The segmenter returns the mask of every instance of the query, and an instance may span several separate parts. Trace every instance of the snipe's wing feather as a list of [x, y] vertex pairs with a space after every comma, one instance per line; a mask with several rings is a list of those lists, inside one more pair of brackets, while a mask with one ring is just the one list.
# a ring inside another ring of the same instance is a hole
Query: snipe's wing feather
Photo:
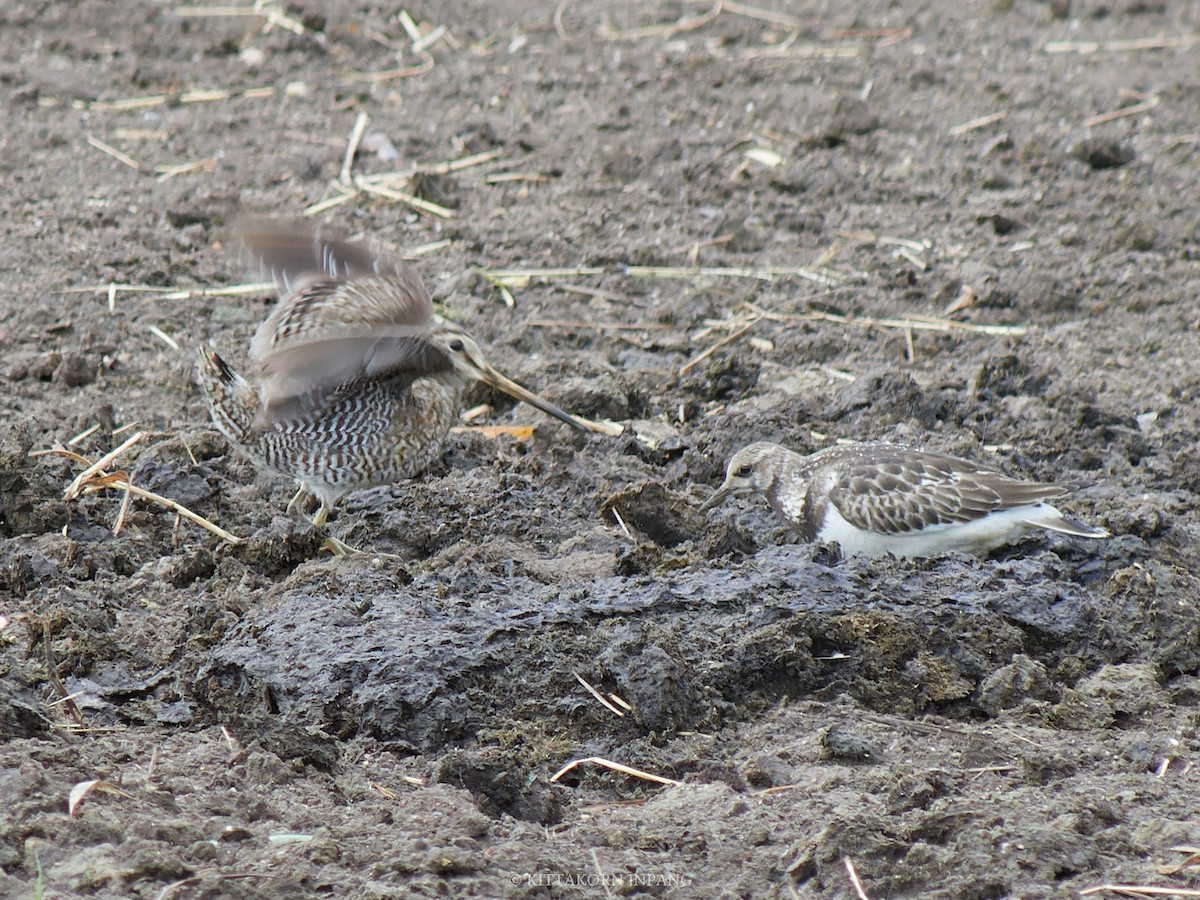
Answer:
[[988, 467], [944, 455], [899, 447], [889, 453], [876, 453], [874, 459], [848, 462], [841, 466], [830, 497], [845, 518], [859, 527], [886, 534], [906, 534], [931, 526], [964, 523], [980, 519], [991, 512], [1034, 504], [1063, 495], [1066, 491], [1062, 486], [1019, 481]]
[[249, 355], [259, 363], [262, 376], [261, 393], [267, 417], [285, 421], [321, 408], [329, 394], [340, 386], [362, 378], [400, 378], [397, 386], [447, 365], [445, 358], [423, 339], [433, 324], [432, 300], [415, 270], [376, 242], [348, 240], [321, 235], [299, 226], [260, 225], [246, 231], [245, 241], [250, 254], [274, 278], [282, 291], [279, 304], [255, 334]]
[[275, 281], [283, 294], [301, 291], [305, 282], [324, 278], [334, 281], [349, 281], [366, 278], [402, 281], [411, 273], [410, 267], [378, 241], [366, 239], [352, 240], [320, 233], [305, 222], [267, 219], [252, 219], [241, 223], [240, 230], [244, 246], [252, 264], [257, 266]]

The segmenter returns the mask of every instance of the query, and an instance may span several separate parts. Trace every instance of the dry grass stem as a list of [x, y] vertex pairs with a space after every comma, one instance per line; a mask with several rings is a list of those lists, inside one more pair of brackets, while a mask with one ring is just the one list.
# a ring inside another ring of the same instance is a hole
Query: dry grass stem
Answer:
[[123, 283], [113, 283], [79, 286], [61, 289], [57, 292], [63, 294], [105, 292], [108, 297], [109, 311], [115, 311], [115, 303], [119, 292], [158, 294], [147, 299], [155, 301], [166, 300], [184, 300], [202, 296], [234, 296], [267, 293], [275, 289], [274, 282], [256, 282], [242, 284], [221, 288], [203, 288], [162, 293], [162, 286], [152, 286]]
[[1084, 127], [1091, 127], [1121, 118], [1139, 114], [1157, 107], [1161, 103], [1161, 98], [1155, 94], [1137, 103], [1108, 113], [1093, 116], [1082, 123]]
[[[85, 466], [84, 471], [69, 485], [64, 494], [64, 500], [73, 500], [85, 494], [111, 488], [125, 492], [124, 507], [130, 494], [148, 500], [164, 507], [232, 544], [242, 543], [242, 539], [230, 533], [173, 500], [132, 484], [128, 474], [124, 472], [109, 473], [104, 471], [117, 457], [144, 437], [145, 432], [137, 432], [129, 439], [99, 460], [93, 463], [78, 453], [60, 447], [31, 452], [31, 456], [59, 455]], [[118, 525], [123, 524], [125, 513], [123, 509], [118, 517]]]
[[91, 135], [86, 135], [86, 141], [89, 145], [102, 152], [121, 163], [136, 171], [141, 171], [141, 165], [131, 157], [114, 147]]
[[243, 539], [230, 533], [214, 523], [195, 513], [178, 503], [155, 493], [118, 480], [99, 487], [112, 487], [128, 491], [139, 497], [161, 505], [171, 510], [180, 516], [212, 533], [229, 543], [234, 544], [242, 543]]
[[631, 541], [636, 542], [636, 539], [632, 532], [617, 509], [613, 507], [612, 512], [614, 519], [626, 537]]
[[491, 412], [493, 408], [488, 404], [481, 404], [465, 411], [460, 414], [460, 420], [466, 422], [472, 421]]
[[504, 152], [503, 148], [497, 148], [481, 152], [453, 160], [430, 164], [419, 164], [417, 168], [418, 173], [433, 174], [447, 174], [460, 171], [487, 163], [501, 157]]
[[701, 362], [723, 347], [745, 334], [765, 317], [760, 314], [747, 323], [708, 348], [699, 355], [682, 366], [679, 372], [680, 376], [684, 375]]
[[42, 619], [42, 633], [44, 649], [44, 654], [48, 676], [55, 691], [61, 699], [63, 706], [71, 717], [76, 727], [83, 728], [83, 718], [80, 710], [66, 690], [59, 675], [57, 664], [54, 658], [52, 644], [52, 633], [49, 620]]
[[477, 270], [482, 277], [494, 284], [503, 284], [510, 287], [525, 288], [535, 279], [548, 280], [567, 277], [578, 277], [604, 275], [606, 270], [601, 267], [577, 267], [572, 268], [520, 269]]
[[1173, 37], [1161, 37], [1107, 40], [1108, 41], [1061, 41], [1049, 42], [1042, 47], [1046, 53], [1076, 53], [1084, 55], [1100, 52], [1122, 52], [1165, 49], [1186, 48], [1200, 42], [1200, 33], [1190, 33]]
[[1200, 865], [1200, 847], [1185, 845], [1178, 845], [1168, 848], [1173, 852], [1185, 854], [1187, 858], [1178, 864], [1165, 866], [1158, 866], [1157, 871], [1163, 875], [1175, 875], [1187, 868], [1191, 868]]
[[57, 293], [66, 294], [97, 292], [103, 291], [112, 296], [119, 291], [154, 293], [162, 290], [162, 286], [139, 285], [127, 283], [110, 282], [103, 284], [84, 285], [58, 289]]
[[[1022, 336], [1029, 332], [1029, 327], [1020, 325], [975, 324], [944, 318], [914, 314], [903, 318], [861, 316], [820, 311], [792, 314], [782, 314], [763, 309], [749, 303], [745, 306], [769, 321], [780, 322], [811, 321], [821, 321], [861, 327], [874, 327], [904, 329], [911, 329], [915, 331], [959, 332], [998, 335]], [[728, 324], [723, 321], [705, 320], [710, 324], [717, 325]]]
[[87, 796], [95, 791], [110, 793], [129, 800], [133, 796], [105, 780], [94, 779], [77, 783], [71, 788], [68, 798], [68, 809], [69, 817], [73, 818], [78, 807]]
[[628, 712], [633, 712], [633, 706], [618, 695], [609, 691], [608, 698]]
[[630, 776], [665, 785], [679, 785], [683, 782], [650, 773], [600, 757], [589, 757], [571, 761], [552, 776], [549, 781], [556, 782], [570, 771], [583, 764], [592, 763]]
[[929, 267], [928, 261], [923, 257], [918, 255], [906, 247], [898, 247], [893, 253], [896, 258], [904, 259], [921, 271], [928, 271]]
[[339, 194], [311, 205], [302, 211], [302, 215], [306, 217], [312, 217], [350, 201], [357, 196], [358, 191], [352, 188], [348, 189], [338, 186]]
[[214, 288], [204, 287], [191, 290], [178, 290], [147, 298], [152, 301], [164, 301], [185, 300], [205, 296], [214, 297], [252, 295], [272, 292], [277, 288], [273, 282], [252, 282], [221, 288]]
[[502, 172], [487, 175], [484, 180], [486, 184], [496, 184], [518, 182], [545, 183], [550, 180], [548, 175], [537, 173]]
[[152, 324], [147, 326], [148, 330], [154, 335], [162, 341], [175, 352], [180, 352], [180, 345], [168, 334], [158, 327]]
[[573, 671], [572, 674], [581, 685], [602, 705], [611, 712], [619, 717], [625, 717], [625, 712], [615, 706], [608, 700], [592, 685], [588, 682], [577, 672]]
[[450, 239], [445, 239], [415, 246], [408, 249], [402, 254], [405, 259], [414, 260], [433, 253], [451, 246], [452, 242]]
[[931, 249], [932, 243], [927, 240], [919, 240], [879, 234], [867, 231], [836, 231], [837, 235], [866, 245], [890, 245], [902, 247], [914, 253], [923, 253]]
[[478, 434], [490, 439], [495, 439], [501, 437], [509, 437], [519, 442], [523, 442], [532, 438], [535, 431], [535, 426], [529, 425], [486, 425], [478, 426], [463, 425], [451, 427], [451, 433], [460, 434], [465, 434], [469, 433]]
[[167, 141], [169, 137], [169, 133], [162, 130], [141, 129], [133, 128], [116, 128], [113, 133], [114, 137], [121, 140], [151, 140], [161, 142]]
[[846, 279], [842, 276], [832, 272], [822, 272], [803, 267], [769, 267], [758, 269], [727, 267], [673, 267], [627, 266], [622, 271], [630, 277], [681, 279], [697, 277], [723, 277], [748, 278], [763, 281], [772, 281], [777, 277], [797, 277], [830, 287], [843, 283]]
[[343, 185], [351, 185], [353, 163], [363, 136], [366, 130], [369, 120], [368, 115], [364, 112], [360, 112], [357, 116], [347, 143], [338, 180]]
[[422, 38], [421, 31], [411, 16], [407, 9], [401, 9], [397, 16], [397, 20], [406, 33], [410, 41], [414, 43]]
[[415, 54], [427, 54], [428, 48], [435, 44], [444, 37], [449, 37], [449, 31], [445, 25], [438, 25], [428, 33], [412, 41], [412, 49]]
[[699, 267], [698, 259], [699, 251], [704, 248], [723, 244], [733, 240], [734, 235], [728, 234], [701, 240], [695, 240], [685, 245], [669, 249], [668, 254], [686, 253], [690, 266]]
[[86, 458], [76, 453], [55, 448], [47, 451], [34, 451], [30, 456], [40, 456], [50, 454], [62, 455], [75, 461], [85, 465], [85, 469], [73, 480], [64, 493], [63, 501], [72, 501], [82, 495], [84, 484], [95, 477], [104, 475], [103, 471], [118, 457], [145, 437], [145, 432], [137, 432], [116, 448], [94, 463], [90, 463]]
[[958, 136], [988, 125], [1001, 120], [1005, 118], [1007, 114], [1004, 110], [990, 114], [981, 116], [952, 127], [947, 130], [947, 134], [951, 136]]
[[825, 363], [817, 367], [821, 372], [831, 379], [843, 381], [850, 383], [854, 382], [859, 377], [848, 371], [838, 369]]
[[[463, 425], [454, 427], [450, 430], [454, 433], [479, 433], [491, 438], [502, 436], [509, 436], [521, 441], [527, 440], [532, 437], [537, 425], [499, 425], [477, 426]], [[618, 436], [624, 433], [624, 426], [618, 423], [607, 420], [593, 420], [576, 415], [572, 417], [590, 432], [610, 436]]]
[[717, 18], [722, 11], [724, 0], [718, 0], [709, 10], [697, 16], [683, 16], [671, 23], [666, 23], [623, 31], [615, 31], [605, 23], [599, 28], [598, 33], [603, 40], [612, 41], [635, 41], [650, 37], [669, 38], [682, 33], [700, 28]]
[[1129, 897], [1156, 897], [1160, 896], [1181, 897], [1200, 897], [1200, 889], [1191, 889], [1180, 887], [1166, 887], [1143, 885], [1134, 885], [1109, 883], [1092, 887], [1080, 891], [1080, 896], [1086, 896], [1106, 892], [1110, 892]]
[[595, 847], [591, 847], [590, 854], [593, 863], [593, 867], [604, 892], [604, 896], [610, 900], [614, 896], [609, 886], [609, 879], [605, 878], [605, 873], [603, 867], [600, 862], [598, 853]]
[[417, 174], [442, 174], [459, 171], [491, 161], [503, 153], [501, 148], [458, 159], [429, 164], [417, 164], [405, 170], [352, 177], [352, 164], [366, 127], [366, 114], [360, 114], [348, 142], [340, 175], [332, 185], [339, 193], [305, 208], [303, 216], [311, 217], [350, 201], [362, 192], [405, 204], [423, 213], [445, 219], [455, 218], [453, 210], [401, 189], [410, 185]]
[[114, 535], [119, 535], [123, 530], [131, 503], [132, 491], [129, 484], [127, 483], [118, 512], [117, 516], [112, 529]]
[[852, 859], [848, 856], [843, 857], [843, 863], [856, 894], [856, 897], [860, 900], [870, 900], [854, 866]]
[[707, 268], [687, 267], [639, 266], [627, 266], [624, 271], [627, 276], [638, 278], [683, 279], [705, 276], [710, 277], [729, 277], [754, 279], [771, 282], [772, 276], [764, 270], [728, 267], [711, 267]]
[[202, 160], [174, 165], [164, 165], [154, 166], [158, 181], [163, 182], [179, 175], [188, 174], [199, 171], [211, 172], [215, 170], [216, 164], [216, 157], [210, 157]]
[[802, 31], [814, 26], [818, 22], [805, 22], [797, 18], [781, 13], [735, 2], [731, 0], [725, 0], [722, 6], [723, 11], [731, 14], [766, 22], [773, 25], [793, 31]]
[[502, 156], [504, 152], [503, 147], [458, 158], [431, 163], [417, 163], [403, 170], [360, 176], [358, 180], [365, 183], [390, 185], [396, 183], [408, 183], [416, 174], [449, 174], [485, 164]]
[[67, 442], [68, 447], [76, 446], [81, 443], [101, 428], [100, 424], [96, 423], [71, 438]]
[[[415, 47], [426, 39], [417, 23], [413, 20], [407, 9], [401, 9], [397, 16], [397, 20], [405, 32], [410, 41]], [[432, 31], [445, 31], [444, 26], [439, 26]]]
[[356, 179], [354, 183], [355, 187], [364, 192], [408, 205], [418, 211], [444, 219], [454, 218], [455, 214], [452, 210], [406, 192], [396, 190], [379, 185], [367, 183], [360, 179]]
[[273, 97], [276, 92], [274, 87], [263, 87], [235, 91], [227, 90], [201, 90], [178, 94], [161, 94], [105, 101], [96, 101], [86, 105], [86, 109], [114, 111], [141, 109], [166, 105], [172, 102], [183, 104], [218, 102], [235, 98], [248, 99], [260, 99]]
[[263, 31], [267, 32], [274, 27], [281, 27], [298, 35], [306, 31], [302, 23], [288, 16], [268, 2], [255, 2], [253, 6], [212, 6], [178, 7], [171, 11], [173, 15], [183, 18], [226, 17], [261, 17], [265, 19]]
[[661, 323], [640, 324], [612, 323], [559, 320], [534, 320], [524, 323], [529, 327], [610, 331], [653, 331], [666, 330], [670, 327]]

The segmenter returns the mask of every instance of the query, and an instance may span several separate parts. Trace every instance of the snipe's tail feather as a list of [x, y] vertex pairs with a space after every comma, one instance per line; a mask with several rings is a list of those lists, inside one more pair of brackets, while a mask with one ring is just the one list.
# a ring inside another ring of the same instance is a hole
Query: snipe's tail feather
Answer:
[[211, 416], [216, 427], [228, 438], [236, 444], [245, 445], [253, 442], [257, 431], [256, 422], [260, 404], [258, 394], [250, 384], [221, 358], [211, 346], [200, 347], [198, 356], [197, 379], [209, 402]]

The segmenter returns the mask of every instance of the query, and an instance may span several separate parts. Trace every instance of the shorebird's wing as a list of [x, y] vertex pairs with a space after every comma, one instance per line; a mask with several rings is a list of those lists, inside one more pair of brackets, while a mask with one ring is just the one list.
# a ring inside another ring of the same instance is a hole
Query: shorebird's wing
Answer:
[[260, 223], [246, 229], [244, 238], [250, 256], [278, 283], [280, 302], [258, 330], [251, 344], [250, 356], [259, 363], [262, 378], [260, 389], [266, 416], [279, 422], [320, 408], [331, 391], [360, 378], [397, 378], [399, 384], [447, 367], [446, 357], [423, 339], [434, 323], [431, 297], [414, 269], [377, 242], [326, 237], [297, 225]]
[[830, 500], [846, 520], [857, 527], [884, 534], [908, 534], [929, 527], [975, 521], [993, 512], [1033, 505], [1066, 494], [1066, 489], [1058, 485], [1042, 484], [1013, 479], [996, 470], [966, 460], [898, 447], [892, 455], [876, 455], [875, 459], [849, 462], [839, 465], [829, 491]]

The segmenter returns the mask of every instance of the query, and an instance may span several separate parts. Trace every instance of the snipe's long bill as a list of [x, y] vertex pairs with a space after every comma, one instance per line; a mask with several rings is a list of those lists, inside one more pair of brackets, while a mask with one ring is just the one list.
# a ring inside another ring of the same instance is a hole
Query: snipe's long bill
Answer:
[[259, 465], [294, 478], [301, 487], [288, 510], [298, 511], [311, 494], [321, 502], [313, 521], [320, 525], [347, 492], [413, 477], [440, 455], [445, 436], [459, 416], [462, 388], [478, 380], [581, 430], [612, 435], [620, 432], [620, 426], [576, 417], [501, 374], [487, 362], [476, 342], [460, 326], [436, 319], [430, 296], [414, 270], [377, 243], [328, 237], [296, 225], [268, 222], [247, 227], [244, 241], [251, 255], [277, 283], [281, 300], [251, 341], [252, 381], [239, 375], [209, 347], [200, 351], [199, 376], [215, 425], [231, 442]]

